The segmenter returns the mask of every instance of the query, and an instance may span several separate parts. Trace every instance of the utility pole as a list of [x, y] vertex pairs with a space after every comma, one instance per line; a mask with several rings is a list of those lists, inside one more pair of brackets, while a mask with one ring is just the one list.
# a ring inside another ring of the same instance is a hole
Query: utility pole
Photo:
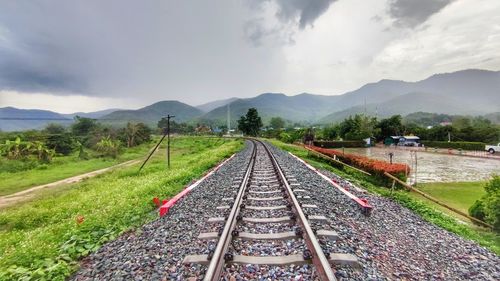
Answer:
[[143, 163], [140, 168], [139, 171], [140, 172], [150, 158], [160, 145], [166, 136], [168, 137], [167, 152], [167, 160], [168, 168], [170, 168], [170, 118], [172, 118], [176, 116], [167, 115], [167, 126], [166, 131], [163, 132], [163, 136], [150, 153], [147, 158]]
[[170, 119], [175, 117], [176, 116], [167, 115], [167, 165], [170, 170]]
[[417, 187], [417, 172], [418, 162], [417, 151], [415, 151], [415, 182], [414, 186]]
[[230, 134], [230, 103], [228, 103], [227, 106], [227, 133], [229, 137]]

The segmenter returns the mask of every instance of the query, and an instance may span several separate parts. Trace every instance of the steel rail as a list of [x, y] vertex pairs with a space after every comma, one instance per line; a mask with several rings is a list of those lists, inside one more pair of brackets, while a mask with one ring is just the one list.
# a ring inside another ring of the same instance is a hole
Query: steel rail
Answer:
[[208, 281], [219, 281], [225, 262], [225, 254], [227, 251], [232, 238], [232, 232], [234, 229], [237, 221], [236, 218], [239, 214], [241, 201], [247, 187], [249, 179], [254, 167], [257, 153], [257, 143], [253, 140], [251, 140], [252, 144], [254, 145], [252, 155], [245, 174], [243, 178], [236, 198], [223, 230], [211, 259], [203, 280]]
[[298, 216], [299, 222], [304, 228], [304, 238], [309, 250], [312, 252], [312, 261], [318, 273], [319, 278], [324, 281], [328, 280], [332, 281], [337, 280], [328, 260], [325, 255], [313, 231], [308, 222], [306, 217], [287, 180], [281, 168], [276, 159], [267, 146], [261, 140], [256, 140], [263, 145], [270, 158], [275, 169], [282, 182], [285, 186], [290, 199], [292, 200], [295, 210]]

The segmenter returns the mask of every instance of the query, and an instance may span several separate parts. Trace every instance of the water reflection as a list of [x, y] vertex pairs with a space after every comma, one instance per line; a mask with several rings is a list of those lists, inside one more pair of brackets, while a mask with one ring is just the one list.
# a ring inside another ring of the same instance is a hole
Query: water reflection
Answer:
[[[479, 158], [422, 152], [417, 152], [417, 181], [421, 183], [426, 182], [445, 182], [468, 181], [480, 181], [489, 179], [493, 173], [500, 174], [500, 160]], [[411, 155], [411, 151], [392, 148], [383, 148], [374, 147], [370, 148], [346, 148], [345, 153], [354, 153], [389, 162], [389, 153], [393, 152], [393, 163], [405, 163], [413, 167], [415, 166], [415, 157]], [[414, 182], [414, 168], [410, 176], [410, 182]]]

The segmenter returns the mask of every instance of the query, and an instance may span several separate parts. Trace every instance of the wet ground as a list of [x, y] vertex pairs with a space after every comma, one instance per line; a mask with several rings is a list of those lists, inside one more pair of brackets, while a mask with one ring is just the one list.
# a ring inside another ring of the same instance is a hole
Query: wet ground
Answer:
[[[469, 181], [480, 181], [489, 179], [493, 173], [500, 174], [500, 160], [450, 155], [425, 152], [417, 152], [417, 180], [419, 183], [430, 182], [446, 182]], [[389, 153], [393, 152], [393, 162], [400, 163], [405, 163], [414, 168], [411, 172], [409, 180], [413, 183], [415, 179], [415, 156], [409, 150], [400, 150], [392, 148], [384, 148], [373, 147], [369, 148], [346, 148], [345, 152], [367, 156], [371, 158], [379, 159], [389, 161]]]

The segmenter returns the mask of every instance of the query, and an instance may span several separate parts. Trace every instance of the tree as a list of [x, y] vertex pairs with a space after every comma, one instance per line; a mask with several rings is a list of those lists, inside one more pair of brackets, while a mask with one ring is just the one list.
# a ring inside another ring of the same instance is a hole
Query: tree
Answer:
[[270, 121], [270, 125], [273, 129], [278, 130], [284, 127], [285, 125], [285, 121], [280, 117], [272, 117]]
[[[89, 147], [93, 145], [92, 140], [94, 136], [93, 135], [99, 126], [95, 120], [93, 119], [77, 116], [76, 115], [75, 121], [71, 127], [71, 131], [74, 137], [79, 141], [85, 146]], [[97, 136], [98, 139], [101, 136]]]
[[101, 156], [107, 157], [111, 157], [116, 158], [120, 151], [121, 146], [119, 141], [111, 139], [109, 136], [106, 136], [101, 139], [96, 145], [96, 149], [99, 153], [100, 151]]
[[482, 198], [478, 200], [473, 204], [469, 210], [469, 214], [479, 219], [484, 220], [489, 223], [493, 225], [496, 231], [500, 231], [500, 176], [496, 175], [484, 186], [486, 193]]
[[150, 141], [151, 130], [148, 126], [143, 123], [136, 123], [128, 122], [126, 127], [120, 131], [119, 135], [121, 140], [127, 143], [127, 147], [132, 147], [141, 144], [145, 142]]
[[[193, 133], [195, 131], [195, 127], [186, 123], [178, 123], [173, 120], [170, 120], [170, 132], [172, 133], [185, 134]], [[158, 120], [157, 127], [161, 130], [162, 134], [167, 127], [167, 118], [162, 118], [159, 122]]]
[[71, 134], [66, 131], [66, 128], [59, 124], [52, 123], [47, 125], [44, 131], [47, 135], [46, 144], [47, 147], [54, 150], [57, 153], [65, 155], [69, 155], [73, 151], [75, 147], [75, 143], [74, 139]]
[[259, 132], [261, 127], [263, 126], [261, 118], [259, 116], [256, 108], [250, 108], [247, 113], [246, 116], [241, 116], [239, 120], [238, 121], [238, 129], [244, 133], [244, 134], [252, 136], [257, 136]]
[[361, 140], [367, 138], [372, 137], [376, 131], [375, 126], [377, 123], [376, 118], [370, 117], [361, 114], [357, 114], [353, 117], [351, 116], [343, 121], [339, 125], [339, 135], [343, 138], [347, 140]]
[[54, 123], [50, 123], [45, 127], [44, 132], [50, 135], [58, 134], [62, 134], [66, 132], [66, 131], [65, 127], [60, 124]]
[[89, 134], [94, 130], [96, 129], [98, 125], [94, 119], [77, 116], [75, 118], [75, 122], [72, 126], [71, 128], [72, 132], [75, 136], [85, 136]]
[[395, 136], [402, 135], [404, 132], [404, 127], [402, 123], [402, 119], [401, 115], [394, 115], [389, 118], [385, 119], [383, 119], [377, 124], [377, 128], [381, 129], [380, 130], [380, 134], [377, 138], [380, 140], [390, 136]]
[[336, 126], [328, 126], [322, 129], [320, 133], [321, 138], [327, 140], [333, 140], [337, 139], [339, 133], [339, 129], [340, 130], [338, 125], [334, 125]]

